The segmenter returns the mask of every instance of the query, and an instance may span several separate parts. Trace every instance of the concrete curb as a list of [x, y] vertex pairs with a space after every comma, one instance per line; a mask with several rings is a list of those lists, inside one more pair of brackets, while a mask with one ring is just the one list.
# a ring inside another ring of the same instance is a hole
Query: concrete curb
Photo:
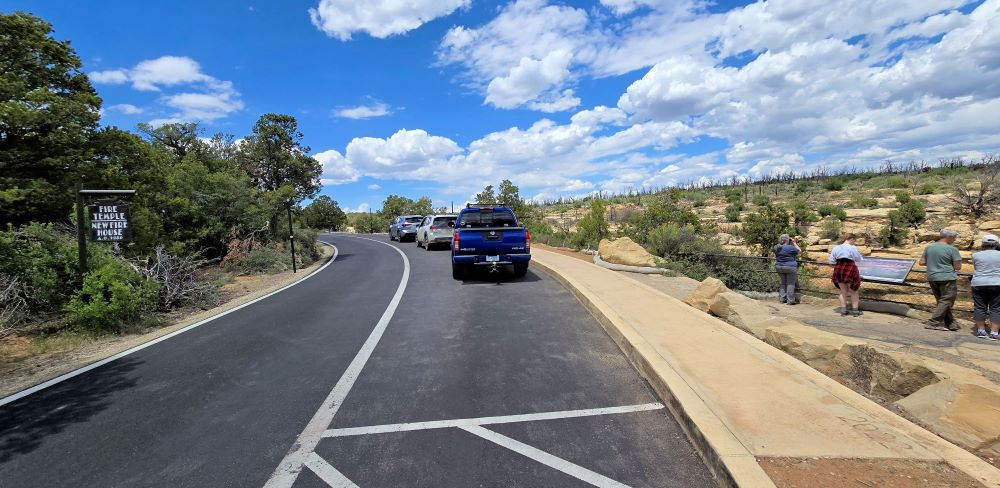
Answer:
[[732, 433], [720, 418], [712, 412], [702, 399], [685, 381], [655, 350], [645, 339], [599, 299], [585, 292], [571, 279], [565, 277], [538, 261], [533, 261], [534, 265], [541, 269], [561, 283], [576, 296], [613, 339], [633, 365], [648, 382], [681, 426], [718, 482], [723, 487], [750, 487], [771, 488], [776, 486], [757, 462], [755, 457]]
[[[599, 298], [587, 292], [573, 280], [565, 277], [534, 259], [533, 263], [568, 288], [597, 319], [637, 369], [649, 382], [663, 402], [683, 427], [722, 486], [747, 487], [775, 487], [774, 483], [763, 470], [747, 447], [743, 445], [674, 367], [655, 350], [645, 339]], [[784, 352], [727, 324], [726, 325], [750, 347], [797, 370], [798, 374], [821, 386], [842, 401], [873, 417], [878, 418], [907, 435], [914, 441], [935, 452], [943, 460], [988, 487], [1000, 488], [1000, 471], [976, 456], [929, 431], [893, 413]], [[636, 286], [645, 288], [669, 300], [680, 301], [637, 281]]]
[[594, 263], [598, 266], [616, 271], [630, 272], [644, 274], [662, 274], [669, 271], [665, 268], [648, 267], [617, 264], [613, 263], [609, 263], [601, 259], [599, 253], [594, 252], [593, 257]]

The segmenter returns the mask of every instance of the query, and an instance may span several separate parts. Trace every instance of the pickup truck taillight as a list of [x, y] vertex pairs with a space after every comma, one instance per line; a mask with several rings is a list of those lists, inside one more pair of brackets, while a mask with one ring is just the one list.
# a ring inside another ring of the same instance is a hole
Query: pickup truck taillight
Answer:
[[455, 252], [459, 251], [460, 233], [456, 231], [453, 235], [453, 249]]
[[525, 230], [525, 236], [524, 234], [525, 242], [525, 248], [526, 252], [530, 252], [531, 243], [531, 239], [530, 232], [531, 231]]

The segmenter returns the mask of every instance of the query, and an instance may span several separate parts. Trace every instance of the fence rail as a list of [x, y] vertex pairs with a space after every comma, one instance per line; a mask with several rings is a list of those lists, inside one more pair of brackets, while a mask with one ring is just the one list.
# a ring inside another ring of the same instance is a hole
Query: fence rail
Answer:
[[[926, 279], [926, 269], [912, 269], [903, 283], [892, 283], [876, 281], [865, 281], [861, 289], [862, 298], [867, 300], [906, 305], [919, 310], [930, 311], [935, 307], [935, 300]], [[798, 287], [800, 291], [815, 295], [836, 296], [840, 294], [832, 289], [831, 274], [820, 272], [826, 268], [833, 268], [829, 263], [811, 260], [799, 260]], [[671, 256], [691, 260], [698, 260], [708, 264], [718, 265], [721, 260], [737, 260], [756, 261], [763, 264], [758, 271], [773, 274], [778, 273], [771, 265], [776, 259], [769, 256], [754, 256], [727, 254], [699, 253], [678, 253]], [[959, 273], [958, 287], [959, 292], [954, 311], [964, 315], [972, 313], [971, 273]], [[748, 290], [752, 291], [774, 291], [772, 290]]]

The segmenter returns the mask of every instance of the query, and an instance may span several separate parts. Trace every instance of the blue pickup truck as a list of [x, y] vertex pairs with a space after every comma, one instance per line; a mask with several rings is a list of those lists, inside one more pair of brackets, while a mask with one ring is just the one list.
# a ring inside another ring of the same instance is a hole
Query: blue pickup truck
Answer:
[[499, 272], [501, 266], [512, 265], [516, 277], [523, 277], [527, 272], [530, 260], [530, 232], [519, 225], [512, 210], [506, 207], [469, 204], [461, 210], [454, 224], [455, 228], [453, 236], [451, 253], [453, 278], [463, 280], [468, 270], [474, 267], [486, 268], [491, 272]]

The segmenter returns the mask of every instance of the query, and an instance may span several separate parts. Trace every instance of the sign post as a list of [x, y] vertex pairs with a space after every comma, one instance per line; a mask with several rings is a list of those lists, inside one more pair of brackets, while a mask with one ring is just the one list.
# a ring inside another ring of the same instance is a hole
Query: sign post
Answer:
[[[132, 239], [131, 224], [127, 207], [117, 200], [110, 200], [106, 199], [95, 203], [89, 208], [90, 218], [91, 239], [100, 242], [126, 242]], [[84, 189], [79, 182], [76, 186], [76, 209], [78, 252], [78, 271], [81, 282], [87, 271], [87, 256], [86, 231], [84, 227], [84, 215], [85, 198], [89, 196], [131, 196], [135, 194], [135, 190], [112, 190]]]

